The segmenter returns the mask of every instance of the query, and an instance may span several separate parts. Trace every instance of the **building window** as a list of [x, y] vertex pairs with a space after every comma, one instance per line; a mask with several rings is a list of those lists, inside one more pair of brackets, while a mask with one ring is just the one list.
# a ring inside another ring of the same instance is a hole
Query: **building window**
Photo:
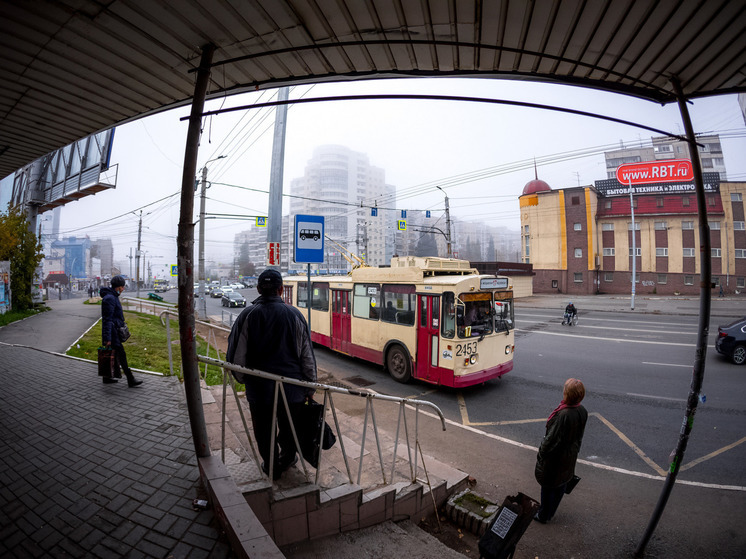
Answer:
[[580, 273], [574, 273], [574, 282], [577, 283], [582, 283], [583, 281], [583, 274], [582, 272]]
[[654, 222], [654, 229], [657, 230], [666, 230], [667, 228], [667, 222], [665, 221], [658, 221]]
[[690, 206], [690, 201], [689, 197], [683, 197], [682, 200], [682, 204], [685, 208], [686, 207]]
[[656, 257], [668, 257], [668, 248], [666, 247], [660, 247], [656, 248]]
[[612, 223], [602, 223], [602, 231], [614, 231], [614, 224]]
[[613, 272], [605, 272], [604, 275], [604, 281], [607, 282], [613, 282]]
[[730, 196], [731, 201], [734, 202], [741, 202], [742, 200], [742, 194], [740, 193], [731, 193]]
[[667, 282], [667, 274], [658, 274], [657, 284], [666, 284]]
[[529, 235], [529, 225], [525, 225], [524, 228], [524, 233], [525, 235]]
[[746, 287], [746, 278], [742, 277], [738, 277], [737, 280], [737, 285], [736, 283], [737, 288], [741, 289]]
[[531, 237], [527, 236], [525, 238], [525, 257], [528, 259], [530, 255], [530, 238]]
[[638, 207], [638, 200], [637, 198], [633, 198], [633, 208], [637, 209]]
[[712, 248], [711, 251], [711, 255], [713, 258], [717, 257], [717, 258], [721, 257], [721, 249], [719, 248]]
[[710, 206], [714, 206], [716, 205], [716, 201], [714, 196], [708, 196], [707, 199], [707, 205]]
[[[639, 221], [636, 221], [635, 224], [635, 229], [636, 231], [640, 230], [641, 226]], [[632, 231], [632, 223], [630, 222], [628, 222], [628, 230]]]
[[681, 225], [682, 230], [693, 230], [694, 228], [694, 222], [692, 221], [683, 221], [682, 220]]
[[693, 248], [682, 248], [682, 253], [684, 257], [694, 257], [695, 255], [695, 249]]
[[640, 281], [640, 274], [638, 271], [635, 275], [635, 283], [639, 283]]
[[[641, 249], [640, 247], [636, 247], [636, 256], [641, 256]], [[629, 251], [629, 255], [631, 258], [632, 254], [632, 249], [630, 246]]]
[[571, 205], [580, 205], [580, 197], [578, 196], [572, 196], [571, 199]]
[[657, 197], [656, 200], [656, 206], [659, 207], [663, 207], [664, 203], [663, 198], [661, 197]]
[[743, 221], [734, 221], [733, 223], [733, 227], [734, 231], [737, 230], [744, 230], [745, 228], [745, 222]]
[[735, 258], [746, 258], [746, 249], [735, 249]]
[[582, 231], [582, 224], [580, 223], [574, 223], [573, 227], [574, 231]]
[[720, 222], [714, 221], [716, 222], [710, 222], [709, 225], [711, 230], [719, 230], [721, 229]]
[[610, 200], [606, 200], [604, 204], [605, 209], [611, 209], [612, 207], [612, 201]]
[[582, 258], [582, 248], [575, 248], [574, 250], [574, 254], [575, 258]]
[[693, 280], [694, 276], [690, 275], [685, 275], [684, 278], [684, 285], [693, 285]]
[[603, 256], [614, 256], [615, 254], [615, 248], [611, 247], [612, 248], [603, 248]]
[[558, 280], [552, 280], [551, 284], [552, 286], [552, 288], [558, 288]]

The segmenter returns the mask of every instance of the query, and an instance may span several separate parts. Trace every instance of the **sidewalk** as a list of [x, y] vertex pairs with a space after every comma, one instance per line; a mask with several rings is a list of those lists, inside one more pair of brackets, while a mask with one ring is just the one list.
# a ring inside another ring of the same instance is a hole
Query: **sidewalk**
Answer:
[[[82, 298], [51, 302], [52, 311], [0, 328], [0, 499], [0, 557], [68, 556], [73, 557], [151, 557], [155, 558], [228, 557], [234, 556], [211, 510], [193, 510], [192, 500], [203, 496], [183, 393], [178, 379], [143, 375], [144, 385], [130, 390], [124, 382], [105, 386], [97, 376], [97, 365], [53, 354], [64, 350], [99, 318], [100, 306], [82, 305]], [[32, 349], [4, 344], [21, 344], [42, 349]]]

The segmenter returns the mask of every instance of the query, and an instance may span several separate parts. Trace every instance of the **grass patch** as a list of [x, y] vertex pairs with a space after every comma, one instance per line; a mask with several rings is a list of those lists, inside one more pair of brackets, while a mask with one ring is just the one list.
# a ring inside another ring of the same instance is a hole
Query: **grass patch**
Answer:
[[39, 305], [34, 308], [23, 311], [9, 311], [0, 315], [0, 327], [5, 326], [13, 322], [47, 311], [51, 309], [45, 305]]
[[[135, 368], [170, 374], [166, 330], [159, 317], [135, 312], [125, 311], [125, 319], [132, 335], [124, 345], [129, 366]], [[97, 361], [97, 350], [101, 345], [101, 320], [95, 325], [68, 351], [68, 355]], [[171, 320], [172, 351], [174, 362], [174, 374], [182, 378], [180, 346], [178, 324], [177, 320]], [[220, 368], [210, 365], [207, 369], [206, 381], [208, 385], [223, 384], [223, 374]], [[207, 342], [197, 337], [197, 353], [204, 355], [207, 351]], [[200, 364], [200, 374], [204, 377], [204, 364]], [[215, 349], [211, 348], [210, 356], [215, 357]]]

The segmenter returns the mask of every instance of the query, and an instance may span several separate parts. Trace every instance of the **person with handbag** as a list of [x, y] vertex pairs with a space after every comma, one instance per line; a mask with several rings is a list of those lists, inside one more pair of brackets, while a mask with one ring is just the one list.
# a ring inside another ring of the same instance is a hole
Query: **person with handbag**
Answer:
[[581, 402], [585, 395], [585, 387], [581, 381], [571, 377], [564, 384], [563, 399], [560, 404], [549, 416], [546, 426], [546, 433], [539, 448], [535, 469], [535, 477], [541, 488], [541, 506], [533, 518], [541, 523], [546, 523], [553, 517], [564, 495], [568, 490], [570, 484], [574, 485], [580, 479], [575, 476], [574, 471], [583, 436], [588, 414]]
[[[119, 297], [125, 288], [125, 280], [120, 274], [111, 278], [111, 287], [102, 287], [99, 292], [102, 299], [102, 343], [104, 347], [111, 347], [114, 351], [118, 362], [126, 376], [129, 387], [136, 387], [142, 384], [143, 380], [136, 380], [128, 365], [123, 343], [129, 336], [129, 331], [124, 319], [123, 310]], [[117, 383], [118, 379], [103, 376], [103, 384]]]
[[[251, 306], [242, 311], [232, 327], [228, 342], [226, 361], [240, 366], [294, 379], [315, 382], [317, 378], [317, 367], [307, 323], [301, 312], [282, 300], [283, 282], [281, 274], [276, 269], [268, 269], [259, 274], [257, 289], [260, 295]], [[234, 378], [245, 385], [257, 446], [263, 461], [261, 467], [265, 474], [269, 474], [275, 382], [257, 377], [234, 372]], [[272, 478], [276, 480], [298, 460], [296, 447], [281, 395], [277, 407], [277, 421]], [[301, 425], [305, 402], [313, 396], [315, 389], [291, 384], [283, 384], [291, 416], [295, 425]]]

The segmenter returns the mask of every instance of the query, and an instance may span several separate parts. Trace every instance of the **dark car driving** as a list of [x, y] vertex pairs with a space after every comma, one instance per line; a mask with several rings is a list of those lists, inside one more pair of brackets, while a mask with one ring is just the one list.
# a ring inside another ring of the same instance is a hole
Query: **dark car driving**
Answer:
[[746, 361], [746, 317], [726, 325], [718, 327], [718, 335], [715, 343], [715, 347], [718, 352], [731, 359], [734, 364], [743, 365]]
[[240, 293], [236, 292], [228, 292], [223, 295], [221, 301], [222, 306], [233, 307], [246, 307], [246, 300]]

